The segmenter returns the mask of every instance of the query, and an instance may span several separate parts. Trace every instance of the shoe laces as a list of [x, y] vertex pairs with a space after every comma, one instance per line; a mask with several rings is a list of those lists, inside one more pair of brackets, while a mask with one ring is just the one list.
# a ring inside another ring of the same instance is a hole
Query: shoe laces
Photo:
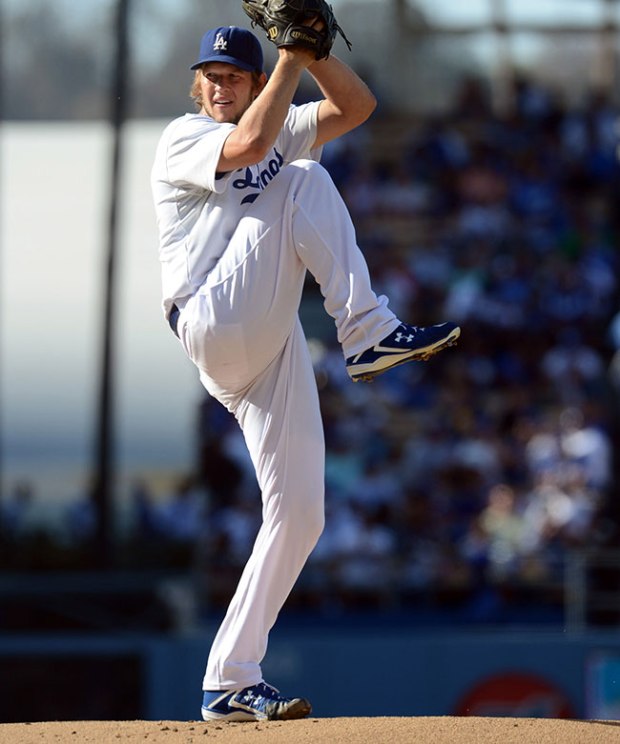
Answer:
[[273, 686], [264, 682], [262, 682], [257, 686], [261, 688], [266, 692], [265, 696], [273, 699], [277, 699], [281, 700], [284, 699], [280, 694], [279, 690]]
[[260, 703], [261, 700], [266, 702], [273, 701], [278, 701], [285, 700], [276, 688], [264, 682], [263, 682], [251, 687], [245, 692], [244, 697], [250, 703]]

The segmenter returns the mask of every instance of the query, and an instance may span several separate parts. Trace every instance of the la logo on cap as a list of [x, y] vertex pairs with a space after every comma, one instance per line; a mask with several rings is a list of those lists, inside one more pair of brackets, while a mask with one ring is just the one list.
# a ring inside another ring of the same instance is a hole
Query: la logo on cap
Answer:
[[213, 47], [214, 50], [227, 50], [227, 46], [228, 42], [219, 31], [216, 37]]

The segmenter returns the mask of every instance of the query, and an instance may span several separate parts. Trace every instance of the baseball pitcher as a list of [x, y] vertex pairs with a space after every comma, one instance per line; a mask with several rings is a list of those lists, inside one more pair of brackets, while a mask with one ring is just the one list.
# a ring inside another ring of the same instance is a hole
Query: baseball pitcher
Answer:
[[[252, 31], [226, 26], [208, 30], [200, 43], [191, 92], [198, 111], [173, 120], [162, 133], [152, 171], [152, 187], [158, 225], [164, 312], [184, 351], [195, 365], [204, 388], [236, 416], [251, 455], [262, 497], [262, 524], [235, 593], [211, 648], [203, 681], [202, 718], [231, 720], [292, 719], [307, 716], [312, 709], [306, 698], [285, 696], [263, 680], [260, 664], [267, 650], [268, 634], [321, 533], [324, 522], [324, 438], [315, 378], [298, 311], [307, 270], [319, 284], [326, 312], [333, 318], [346, 367], [352, 380], [369, 380], [400, 363], [426, 359], [456, 341], [461, 331], [453, 322], [424, 328], [403, 323], [392, 312], [385, 297], [376, 295], [347, 210], [327, 171], [319, 164], [322, 145], [362, 124], [375, 108], [375, 96], [350, 68], [330, 52], [335, 38], [342, 32], [324, 0], [246, 0], [243, 5], [253, 24], [262, 27], [279, 52], [270, 77], [264, 73], [262, 47]], [[307, 71], [320, 87], [321, 100], [297, 106], [291, 103], [303, 73]]]

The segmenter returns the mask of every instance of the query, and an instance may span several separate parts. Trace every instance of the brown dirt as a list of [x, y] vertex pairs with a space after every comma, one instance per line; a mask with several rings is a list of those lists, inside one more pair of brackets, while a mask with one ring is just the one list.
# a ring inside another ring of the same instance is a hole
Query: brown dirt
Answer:
[[452, 717], [433, 717], [312, 718], [299, 721], [248, 723], [149, 721], [116, 722], [112, 721], [21, 723], [0, 725], [0, 744], [84, 744], [92, 742], [98, 744], [191, 744], [213, 742], [226, 744], [455, 744], [557, 744], [620, 744], [620, 721], [581, 721], [550, 719], [512, 718]]

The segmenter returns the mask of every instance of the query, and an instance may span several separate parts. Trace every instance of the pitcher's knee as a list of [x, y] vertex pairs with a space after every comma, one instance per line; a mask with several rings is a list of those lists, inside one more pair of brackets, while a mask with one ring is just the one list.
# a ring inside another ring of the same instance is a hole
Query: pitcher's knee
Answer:
[[331, 180], [331, 177], [327, 170], [318, 162], [310, 159], [299, 159], [291, 162], [286, 168], [291, 169], [292, 173], [303, 171], [304, 177], [307, 178], [309, 173], [311, 177]]
[[293, 161], [284, 168], [283, 172], [288, 174], [290, 178], [290, 183], [295, 194], [300, 188], [306, 188], [314, 184], [320, 184], [336, 189], [329, 172], [318, 162], [308, 159], [299, 159]]
[[295, 201], [298, 194], [313, 188], [318, 192], [323, 194], [328, 191], [337, 192], [335, 185], [328, 171], [318, 162], [308, 159], [298, 159], [284, 166], [276, 179], [266, 187], [281, 193], [280, 199], [284, 200], [291, 199]]

